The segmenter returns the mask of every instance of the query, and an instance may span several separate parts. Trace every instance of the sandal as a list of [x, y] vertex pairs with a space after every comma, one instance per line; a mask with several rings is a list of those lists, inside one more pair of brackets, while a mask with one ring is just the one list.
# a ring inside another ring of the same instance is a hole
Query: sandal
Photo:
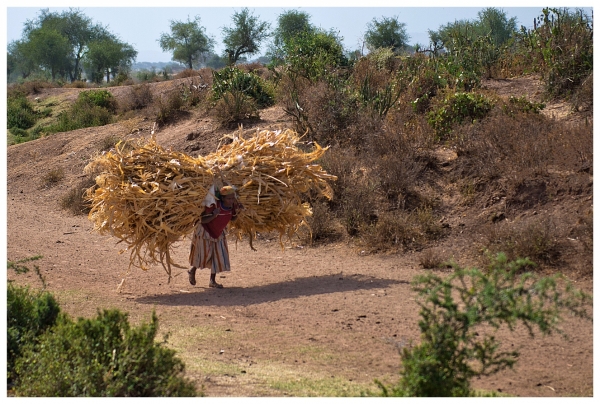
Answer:
[[209, 284], [209, 287], [214, 288], [223, 288], [223, 285], [216, 282], [211, 281]]
[[187, 271], [188, 273], [189, 281], [191, 285], [196, 285], [195, 275], [196, 269], [197, 268], [193, 268]]

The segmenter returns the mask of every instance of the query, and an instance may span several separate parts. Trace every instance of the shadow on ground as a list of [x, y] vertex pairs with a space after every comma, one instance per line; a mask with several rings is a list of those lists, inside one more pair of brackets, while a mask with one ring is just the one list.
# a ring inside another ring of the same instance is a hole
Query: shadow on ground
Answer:
[[245, 288], [232, 286], [221, 289], [201, 288], [196, 292], [188, 293], [187, 292], [145, 296], [135, 299], [139, 304], [154, 304], [170, 306], [236, 306], [241, 305], [245, 306], [306, 296], [353, 291], [385, 288], [395, 284], [409, 284], [408, 281], [401, 280], [381, 279], [358, 275], [346, 276], [338, 275], [317, 276], [304, 278], [299, 278], [284, 282]]

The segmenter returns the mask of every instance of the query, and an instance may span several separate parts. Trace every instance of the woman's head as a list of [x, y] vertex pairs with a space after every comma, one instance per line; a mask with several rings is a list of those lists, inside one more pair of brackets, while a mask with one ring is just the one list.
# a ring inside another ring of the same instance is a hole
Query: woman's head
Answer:
[[232, 207], [236, 199], [235, 190], [235, 188], [231, 186], [225, 186], [219, 189], [219, 198], [225, 207]]

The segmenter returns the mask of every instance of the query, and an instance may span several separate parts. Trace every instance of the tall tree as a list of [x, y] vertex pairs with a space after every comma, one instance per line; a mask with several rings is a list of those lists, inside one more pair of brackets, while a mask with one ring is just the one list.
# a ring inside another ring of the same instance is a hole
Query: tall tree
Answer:
[[[71, 8], [67, 11], [59, 12], [51, 12], [47, 9], [42, 9], [36, 19], [25, 21], [23, 35], [23, 42], [36, 46], [40, 45], [40, 33], [47, 33], [52, 32], [65, 39], [68, 45], [68, 49], [64, 49], [64, 55], [59, 55], [56, 50], [56, 37], [54, 43], [54, 57], [59, 58], [51, 64], [61, 63], [60, 73], [55, 71], [54, 75], [61, 74], [72, 81], [80, 79], [82, 70], [81, 64], [91, 42], [103, 39], [111, 35], [107, 28], [103, 27], [99, 24], [94, 24], [91, 19], [77, 9]], [[42, 49], [32, 49], [31, 54], [41, 57], [49, 51]], [[36, 64], [49, 68], [48, 61], [43, 63], [39, 60], [34, 60]], [[65, 58], [68, 62], [66, 64], [62, 63]], [[50, 36], [45, 39], [50, 41]]]
[[283, 54], [285, 43], [304, 32], [312, 32], [315, 28], [310, 22], [310, 15], [304, 11], [292, 10], [288, 10], [278, 16], [277, 22], [277, 26], [273, 33], [273, 40], [266, 55], [272, 59], [281, 60], [286, 56]]
[[510, 39], [515, 33], [517, 28], [516, 23], [516, 16], [508, 19], [505, 12], [496, 8], [488, 7], [478, 13], [478, 19], [477, 24], [480, 35], [490, 35], [495, 46], [500, 46]]
[[440, 26], [439, 31], [429, 31], [429, 35], [431, 39], [435, 38], [443, 43], [445, 49], [450, 51], [457, 46], [461, 46], [464, 43], [473, 43], [479, 39], [487, 36], [492, 44], [497, 48], [502, 45], [515, 34], [516, 28], [516, 18], [513, 17], [509, 19], [504, 11], [494, 8], [486, 8], [478, 12], [478, 18], [474, 20], [460, 20]]
[[81, 61], [87, 49], [87, 45], [102, 31], [102, 27], [93, 23], [91, 19], [83, 14], [80, 10], [71, 8], [67, 11], [61, 13], [51, 12], [47, 9], [42, 9], [37, 20], [28, 20], [25, 24], [25, 29], [24, 31], [27, 36], [31, 32], [37, 29], [52, 29], [58, 32], [67, 39], [71, 47], [69, 54], [69, 59], [68, 74], [71, 81], [80, 79], [81, 71]]
[[13, 74], [18, 74], [24, 79], [33, 73], [37, 68], [31, 52], [31, 47], [29, 43], [22, 40], [11, 41], [7, 47], [7, 77], [9, 77]]
[[223, 42], [226, 48], [224, 54], [228, 59], [230, 65], [234, 64], [239, 60], [242, 55], [251, 55], [255, 54], [260, 50], [260, 46], [263, 41], [270, 36], [269, 30], [271, 25], [267, 22], [261, 21], [246, 8], [239, 12], [235, 12], [232, 18], [234, 26], [222, 28], [223, 38]]
[[71, 48], [68, 39], [55, 30], [42, 28], [32, 31], [30, 35], [30, 41], [29, 45], [32, 53], [31, 54], [40, 66], [50, 71], [52, 80], [56, 79], [57, 74], [61, 75], [67, 71], [69, 67], [69, 61], [68, 56]]
[[374, 18], [367, 26], [367, 30], [364, 36], [365, 42], [369, 50], [372, 51], [379, 48], [391, 48], [393, 52], [397, 54], [403, 49], [407, 47], [410, 38], [406, 30], [406, 24], [399, 21], [397, 16], [391, 17], [384, 17], [380, 20]]
[[173, 51], [172, 60], [185, 64], [189, 69], [193, 69], [196, 64], [197, 67], [203, 56], [207, 55], [214, 47], [214, 40], [205, 33], [205, 28], [200, 25], [200, 17], [196, 16], [192, 22], [188, 17], [187, 22], [179, 21], [171, 21], [170, 26], [171, 34], [163, 33], [158, 41], [163, 51]]
[[126, 43], [122, 42], [117, 38], [113, 36], [100, 39], [89, 44], [88, 51], [85, 58], [85, 64], [92, 73], [95, 78], [106, 76], [106, 81], [109, 82], [111, 74], [115, 76], [122, 67], [130, 66], [135, 59], [137, 53], [132, 46]]

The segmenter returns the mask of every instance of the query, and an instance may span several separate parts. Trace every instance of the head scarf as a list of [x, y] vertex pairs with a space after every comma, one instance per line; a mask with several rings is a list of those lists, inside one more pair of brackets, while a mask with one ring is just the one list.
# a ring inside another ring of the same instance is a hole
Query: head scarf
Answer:
[[222, 196], [230, 195], [235, 193], [235, 191], [234, 187], [230, 186], [224, 186], [220, 188], [219, 193]]

